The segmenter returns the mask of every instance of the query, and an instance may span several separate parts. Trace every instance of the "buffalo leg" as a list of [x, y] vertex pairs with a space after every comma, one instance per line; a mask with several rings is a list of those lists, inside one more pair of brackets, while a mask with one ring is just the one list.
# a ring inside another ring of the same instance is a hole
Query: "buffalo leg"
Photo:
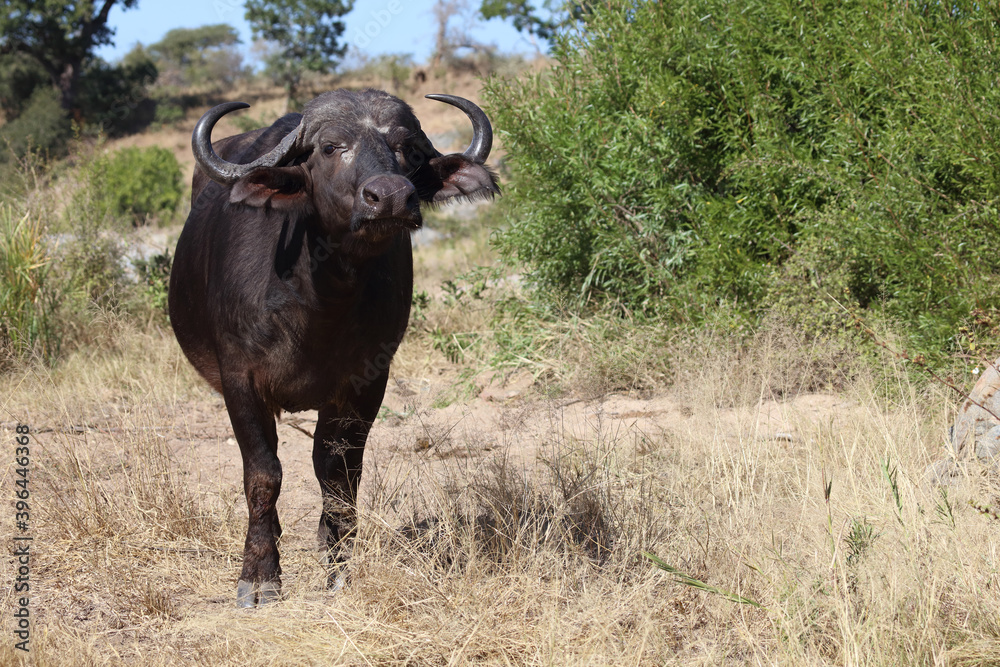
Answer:
[[275, 600], [280, 596], [280, 569], [277, 541], [281, 531], [276, 508], [282, 477], [281, 465], [277, 455], [277, 437], [274, 417], [246, 377], [228, 378], [223, 377], [223, 394], [234, 432], [239, 445], [243, 462], [244, 485], [249, 517], [242, 570], [237, 590], [237, 606], [252, 607], [258, 602], [263, 603]]
[[[320, 518], [318, 536], [321, 549], [326, 550], [332, 564], [343, 563], [346, 559], [349, 539], [353, 537], [356, 526], [356, 508], [357, 492], [362, 472], [364, 448], [372, 423], [378, 412], [386, 386], [387, 377], [381, 377], [362, 389], [356, 399], [343, 410], [330, 405], [319, 411], [317, 427], [314, 438], [313, 460], [315, 473], [320, 484], [323, 501], [323, 510]], [[337, 579], [331, 571], [331, 586]]]

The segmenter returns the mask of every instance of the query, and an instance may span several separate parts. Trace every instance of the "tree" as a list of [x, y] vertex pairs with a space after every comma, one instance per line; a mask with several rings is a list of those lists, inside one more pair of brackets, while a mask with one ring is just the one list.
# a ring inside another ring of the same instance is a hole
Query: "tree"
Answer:
[[546, 0], [542, 4], [543, 13], [528, 0], [481, 0], [480, 15], [485, 19], [511, 19], [514, 27], [520, 31], [541, 39], [549, 40], [556, 35], [557, 31], [583, 19], [589, 11], [586, 4], [581, 2], [566, 2], [562, 3]]
[[549, 19], [544, 19], [539, 16], [535, 7], [527, 0], [483, 0], [480, 9], [480, 14], [487, 20], [495, 18], [506, 19], [511, 18], [514, 27], [518, 30], [547, 40], [554, 34], [557, 24]]
[[0, 56], [0, 108], [3, 112], [5, 121], [12, 120], [19, 116], [28, 103], [36, 88], [48, 86], [49, 78], [44, 69], [29, 55], [22, 53], [12, 53]]
[[449, 59], [457, 44], [465, 40], [465, 35], [448, 29], [452, 17], [461, 15], [466, 9], [466, 0], [438, 0], [432, 11], [436, 23], [435, 40], [435, 47], [431, 65], [433, 69], [437, 69], [443, 60]]
[[156, 59], [161, 75], [161, 83], [165, 80], [178, 84], [193, 84], [211, 81], [229, 85], [242, 73], [242, 55], [232, 47], [241, 42], [235, 28], [227, 24], [214, 24], [192, 29], [180, 28], [171, 30], [158, 42], [148, 47], [149, 54]]
[[137, 131], [152, 120], [155, 105], [148, 97], [148, 87], [158, 79], [158, 69], [152, 59], [134, 49], [120, 64], [110, 64], [99, 58], [92, 58], [87, 61], [80, 80], [73, 115], [92, 129], [111, 136], [116, 136]]
[[50, 0], [4, 0], [5, 11], [0, 16], [0, 55], [19, 53], [27, 54], [39, 63], [59, 92], [62, 107], [67, 110], [73, 109], [84, 64], [96, 47], [113, 42], [114, 30], [106, 24], [112, 7], [117, 4], [126, 9], [134, 7], [138, 0], [82, 0], [78, 2]]
[[204, 60], [206, 50], [240, 43], [238, 34], [234, 28], [227, 24], [214, 24], [192, 29], [180, 28], [168, 31], [161, 40], [149, 47], [150, 52], [155, 56], [180, 65], [189, 65]]
[[341, 18], [353, 8], [353, 0], [247, 0], [245, 17], [251, 27], [254, 36], [278, 44], [278, 50], [267, 58], [267, 66], [273, 77], [283, 85], [290, 100], [294, 100], [297, 89], [305, 72], [329, 73], [334, 69], [346, 50], [346, 45], [338, 42], [345, 29]]

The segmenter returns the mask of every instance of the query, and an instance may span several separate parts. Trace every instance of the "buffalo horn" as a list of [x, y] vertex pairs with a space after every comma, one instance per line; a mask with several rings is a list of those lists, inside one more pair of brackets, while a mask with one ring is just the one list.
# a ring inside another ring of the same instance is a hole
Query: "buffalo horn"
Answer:
[[301, 123], [274, 148], [269, 152], [248, 164], [235, 164], [222, 159], [216, 154], [211, 144], [211, 133], [215, 124], [226, 114], [239, 109], [249, 108], [250, 105], [242, 102], [228, 102], [214, 107], [204, 114], [197, 123], [192, 136], [192, 147], [195, 158], [198, 164], [212, 180], [227, 185], [234, 183], [254, 169], [261, 167], [271, 167], [277, 165], [289, 154], [297, 139]]
[[479, 164], [483, 164], [489, 155], [492, 145], [492, 127], [486, 114], [474, 103], [461, 97], [443, 94], [428, 94], [427, 98], [443, 102], [461, 109], [469, 118], [472, 123], [474, 131], [473, 138], [469, 146], [464, 152], [464, 156], [473, 162]]

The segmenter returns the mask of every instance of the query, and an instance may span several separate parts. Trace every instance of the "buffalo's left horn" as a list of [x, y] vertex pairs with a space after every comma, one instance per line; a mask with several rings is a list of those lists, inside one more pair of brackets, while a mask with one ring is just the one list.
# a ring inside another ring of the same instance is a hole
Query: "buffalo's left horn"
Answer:
[[468, 116], [472, 123], [474, 132], [472, 141], [464, 153], [465, 157], [478, 164], [484, 164], [491, 150], [493, 136], [491, 124], [485, 113], [475, 103], [460, 97], [443, 94], [429, 94], [424, 97], [452, 105], [462, 110]]
[[192, 147], [195, 158], [198, 164], [212, 180], [227, 185], [234, 183], [254, 169], [261, 167], [273, 167], [282, 161], [291, 151], [298, 137], [302, 122], [269, 152], [248, 164], [237, 164], [226, 161], [217, 155], [211, 145], [211, 133], [215, 124], [226, 114], [239, 109], [249, 108], [250, 105], [242, 102], [228, 102], [214, 107], [204, 114], [197, 123], [192, 136]]

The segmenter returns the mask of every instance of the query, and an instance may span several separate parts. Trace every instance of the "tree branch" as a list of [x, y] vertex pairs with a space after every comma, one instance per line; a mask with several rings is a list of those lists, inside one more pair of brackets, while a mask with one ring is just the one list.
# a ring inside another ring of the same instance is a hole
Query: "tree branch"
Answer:
[[101, 27], [105, 26], [107, 22], [111, 8], [112, 8], [118, 0], [106, 0], [95, 18], [84, 21], [79, 40], [82, 44], [86, 45], [88, 52], [95, 32]]

